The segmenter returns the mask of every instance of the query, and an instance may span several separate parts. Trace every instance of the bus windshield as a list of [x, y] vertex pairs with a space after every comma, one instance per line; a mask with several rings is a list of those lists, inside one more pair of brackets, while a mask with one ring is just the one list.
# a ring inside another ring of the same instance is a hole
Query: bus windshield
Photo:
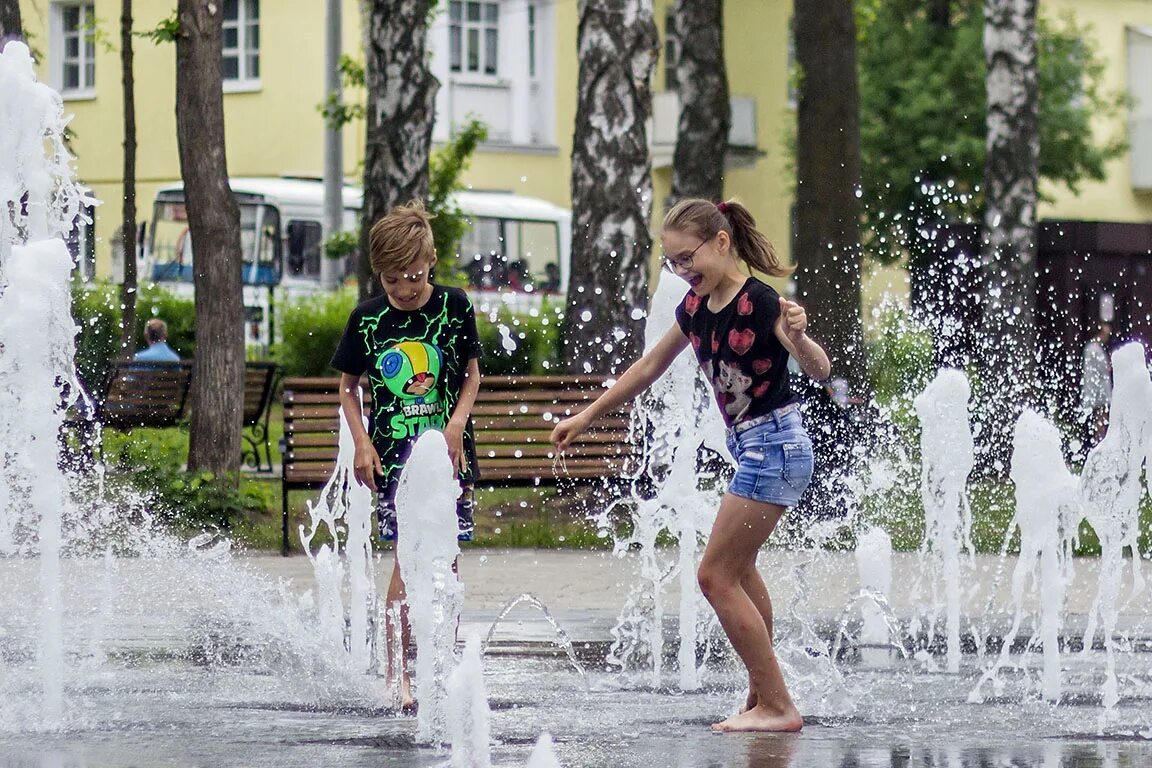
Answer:
[[[193, 282], [193, 246], [188, 224], [187, 210], [184, 201], [158, 200], [155, 205], [149, 245], [150, 267], [148, 277], [155, 282]], [[278, 285], [281, 277], [281, 245], [279, 215], [274, 207], [262, 204], [240, 203], [241, 251], [243, 263], [242, 276], [244, 285]]]
[[470, 287], [481, 290], [510, 291], [520, 293], [557, 293], [560, 289], [559, 227], [555, 222], [481, 217], [475, 217], [462, 239], [459, 250], [460, 265], [467, 275]]

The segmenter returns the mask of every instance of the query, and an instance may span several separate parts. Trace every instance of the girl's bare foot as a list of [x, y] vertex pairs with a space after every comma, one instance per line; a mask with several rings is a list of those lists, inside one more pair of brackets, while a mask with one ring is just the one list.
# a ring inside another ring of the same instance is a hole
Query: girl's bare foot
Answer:
[[740, 711], [742, 713], [746, 712], [754, 708], [758, 703], [758, 697], [754, 690], [750, 684], [746, 698], [746, 701], [743, 707]]
[[[412, 694], [411, 681], [409, 673], [404, 673], [401, 677], [399, 689], [396, 693], [397, 697], [394, 701], [398, 706], [400, 713], [404, 715], [412, 715], [416, 713], [418, 704]], [[387, 683], [388, 688], [392, 688], [392, 682]]]
[[712, 730], [719, 732], [799, 732], [803, 726], [803, 720], [797, 709], [791, 705], [783, 712], [772, 710], [761, 704], [713, 725]]

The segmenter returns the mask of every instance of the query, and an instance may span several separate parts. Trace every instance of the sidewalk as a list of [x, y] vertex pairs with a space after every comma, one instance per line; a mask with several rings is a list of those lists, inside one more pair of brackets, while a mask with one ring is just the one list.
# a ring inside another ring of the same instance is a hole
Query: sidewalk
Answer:
[[[640, 557], [632, 553], [618, 558], [609, 553], [556, 550], [488, 550], [467, 548], [461, 556], [460, 570], [465, 583], [465, 605], [462, 618], [465, 628], [474, 627], [485, 633], [504, 605], [525, 592], [542, 602], [574, 642], [600, 642], [610, 639], [610, 632], [630, 590], [639, 582]], [[796, 552], [769, 549], [762, 552], [758, 563], [781, 621], [787, 622], [793, 602], [799, 599], [796, 610], [817, 625], [825, 626], [860, 619], [859, 578], [853, 552]], [[962, 568], [963, 616], [982, 616], [984, 625], [1006, 632], [1013, 616], [1011, 581], [1017, 557], [976, 556], [973, 569]], [[893, 553], [891, 608], [898, 617], [907, 618], [919, 607], [931, 602], [932, 587], [917, 553]], [[1064, 631], [1077, 637], [1082, 633], [1096, 593], [1099, 559], [1076, 559], [1074, 579], [1068, 590]], [[1119, 630], [1145, 637], [1152, 635], [1152, 602], [1144, 595], [1134, 596], [1129, 560], [1121, 582]], [[245, 559], [269, 575], [290, 579], [301, 592], [313, 587], [311, 564], [302, 554], [289, 557], [258, 555]], [[536, 609], [526, 605], [516, 608], [501, 627], [497, 638], [522, 641], [549, 640], [555, 636]], [[679, 609], [678, 576], [662, 591], [665, 621], [675, 623]], [[392, 569], [391, 553], [385, 553], [377, 562], [377, 589], [383, 594]], [[661, 563], [670, 563], [676, 556], [675, 549], [661, 553]], [[1024, 600], [1028, 611], [1039, 607], [1034, 594]], [[1025, 622], [1024, 632], [1030, 632], [1030, 622]]]

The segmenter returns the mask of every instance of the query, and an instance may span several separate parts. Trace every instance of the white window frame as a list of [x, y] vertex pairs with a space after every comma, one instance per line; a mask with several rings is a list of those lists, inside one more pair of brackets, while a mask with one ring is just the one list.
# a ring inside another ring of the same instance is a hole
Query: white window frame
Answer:
[[[222, 59], [234, 58], [237, 62], [237, 76], [223, 78], [223, 90], [227, 93], [245, 92], [261, 89], [260, 72], [260, 48], [258, 39], [260, 27], [260, 0], [236, 0], [237, 14], [235, 18], [223, 17], [223, 30], [236, 29], [237, 45], [233, 47], [222, 47]], [[249, 61], [255, 57], [257, 71], [254, 75]], [[255, 14], [250, 14], [250, 6], [255, 8]], [[258, 38], [254, 44], [252, 37]]]
[[[450, 0], [448, 21], [449, 31], [449, 70], [453, 78], [458, 81], [473, 79], [491, 81], [500, 79], [500, 26], [501, 4], [499, 0]], [[472, 45], [470, 41], [474, 33], [478, 49], [476, 53], [477, 69], [468, 68]], [[468, 19], [469, 6], [477, 6], [479, 10], [479, 20]], [[489, 50], [488, 41], [490, 37], [494, 39], [494, 50]], [[458, 57], [454, 56], [457, 46], [455, 39], [458, 34]], [[459, 10], [458, 19], [453, 15]]]
[[[77, 2], [54, 2], [51, 7], [50, 46], [54, 84], [64, 99], [72, 100], [96, 98], [95, 79], [95, 4], [93, 0], [81, 0]], [[65, 83], [65, 70], [70, 63], [78, 67], [78, 85], [69, 87]], [[78, 24], [74, 30], [65, 29], [65, 13], [71, 9], [78, 9]], [[66, 56], [66, 49], [70, 40], [77, 40], [77, 57], [71, 58]]]

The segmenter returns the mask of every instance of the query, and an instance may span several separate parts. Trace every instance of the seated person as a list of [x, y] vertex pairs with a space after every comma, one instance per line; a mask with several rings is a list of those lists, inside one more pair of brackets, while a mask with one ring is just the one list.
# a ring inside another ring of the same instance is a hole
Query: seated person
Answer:
[[554, 262], [550, 262], [545, 265], [545, 278], [540, 282], [539, 289], [546, 292], [557, 292], [560, 288], [560, 272], [559, 265]]
[[152, 318], [145, 324], [145, 337], [148, 344], [147, 348], [136, 353], [132, 360], [146, 362], [180, 362], [180, 357], [167, 343], [167, 327], [165, 322], [158, 318]]

